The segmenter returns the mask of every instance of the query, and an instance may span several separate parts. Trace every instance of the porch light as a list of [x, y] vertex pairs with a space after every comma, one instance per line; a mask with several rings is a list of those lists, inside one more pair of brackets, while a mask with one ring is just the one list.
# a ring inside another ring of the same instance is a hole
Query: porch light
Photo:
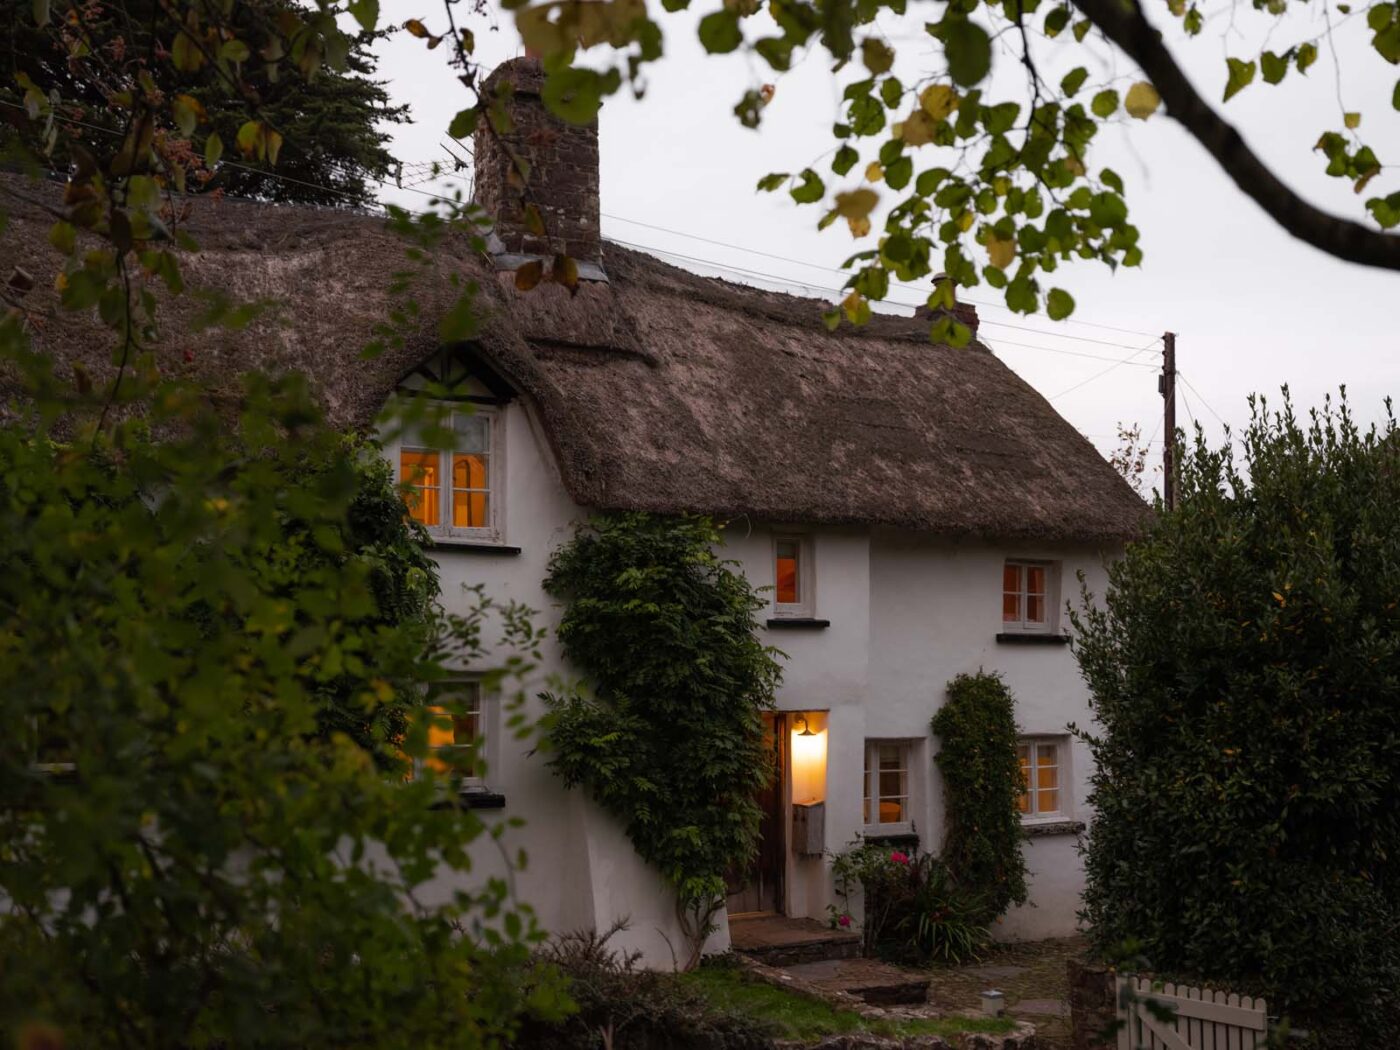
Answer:
[[791, 799], [793, 803], [808, 803], [825, 801], [827, 746], [826, 716], [824, 712], [809, 713], [803, 712], [792, 716], [790, 744], [791, 766]]

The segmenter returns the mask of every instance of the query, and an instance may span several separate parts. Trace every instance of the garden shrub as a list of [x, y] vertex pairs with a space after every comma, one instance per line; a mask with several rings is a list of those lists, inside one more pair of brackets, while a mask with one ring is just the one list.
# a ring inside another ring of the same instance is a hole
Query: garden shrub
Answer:
[[862, 932], [864, 953], [897, 962], [960, 964], [975, 958], [988, 941], [988, 931], [980, 919], [986, 906], [978, 896], [959, 887], [941, 858], [928, 854], [914, 855], [881, 844], [865, 843], [851, 847], [834, 858], [833, 871], [837, 891], [846, 903], [846, 909], [833, 909], [832, 921], [839, 926], [851, 925], [849, 901], [858, 886], [864, 893]]
[[754, 797], [774, 773], [765, 743], [761, 712], [771, 707], [781, 673], [773, 651], [756, 638], [756, 613], [766, 606], [744, 576], [714, 554], [721, 535], [707, 519], [630, 513], [598, 517], [553, 555], [545, 586], [566, 605], [557, 634], [567, 657], [585, 676], [591, 690], [549, 695], [545, 734], [551, 765], [568, 786], [582, 785], [605, 809], [620, 820], [639, 855], [658, 870], [677, 893], [677, 913], [689, 943], [688, 965], [694, 965], [725, 897], [725, 872], [746, 863], [758, 847], [760, 812]]
[[1236, 462], [1231, 447], [1210, 449], [1199, 434], [1181, 466], [1178, 509], [1164, 510], [1112, 568], [1103, 604], [1086, 602], [1074, 618], [1077, 652], [1100, 728], [1086, 737], [1096, 762], [1090, 800], [1097, 813], [1087, 852], [1086, 912], [1101, 948], [1134, 938], [1158, 970], [1269, 995], [1270, 1005], [1312, 1028], [1330, 1029], [1340, 1046], [1400, 1025], [1400, 940], [1400, 827], [1394, 804], [1400, 789], [1400, 439], [1393, 418], [1363, 433], [1342, 404], [1297, 420], [1285, 395], [1283, 409], [1274, 413], [1258, 398]]
[[611, 937], [621, 929], [620, 925], [603, 932], [588, 930], [565, 934], [549, 942], [536, 955], [542, 971], [565, 976], [576, 1008], [568, 1017], [527, 1017], [511, 1045], [517, 1050], [751, 1050], [766, 1050], [773, 1045], [769, 1033], [752, 1019], [716, 1010], [700, 991], [671, 974], [642, 968], [639, 954], [619, 952], [608, 945]]
[[981, 900], [977, 921], [986, 925], [1001, 917], [1011, 905], [1024, 903], [1027, 898], [1026, 869], [1018, 801], [1025, 788], [1017, 755], [1017, 731], [1012, 694], [998, 673], [959, 674], [948, 686], [948, 698], [932, 719], [931, 728], [940, 741], [935, 761], [943, 777], [945, 804], [945, 835], [940, 855], [954, 881]]

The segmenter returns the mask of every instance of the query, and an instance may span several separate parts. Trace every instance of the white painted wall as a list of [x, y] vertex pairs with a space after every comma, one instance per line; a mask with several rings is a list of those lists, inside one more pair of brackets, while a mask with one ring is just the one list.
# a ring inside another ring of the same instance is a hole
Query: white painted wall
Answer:
[[[929, 725], [950, 679], [960, 672], [1000, 671], [1017, 698], [1020, 724], [1026, 734], [1065, 734], [1067, 723], [1089, 724], [1087, 694], [1068, 647], [999, 645], [1002, 561], [1010, 555], [1060, 562], [1064, 597], [1077, 596], [1076, 573], [1082, 571], [1092, 592], [1103, 593], [1105, 553], [1088, 547], [1037, 547], [951, 540], [889, 529], [805, 528], [779, 522], [776, 532], [804, 531], [812, 540], [816, 617], [831, 621], [825, 629], [764, 630], [765, 640], [785, 652], [780, 710], [813, 713], [812, 728], [825, 734], [826, 762], [823, 776], [799, 775], [787, 800], [825, 793], [826, 849], [839, 852], [862, 831], [864, 744], [869, 737], [915, 740], [913, 817], [923, 848], [936, 850], [941, 843], [941, 798]], [[617, 823], [576, 792], [567, 793], [527, 743], [503, 739], [498, 723], [488, 748], [490, 786], [507, 797], [504, 811], [486, 811], [489, 822], [517, 815], [529, 822], [501, 839], [508, 853], [525, 848], [529, 864], [516, 878], [517, 891], [551, 931], [607, 925], [624, 916], [632, 922], [619, 944], [642, 952], [650, 964], [668, 967], [684, 946], [659, 878], [636, 858]], [[536, 621], [553, 631], [559, 613], [541, 587], [550, 554], [588, 514], [567, 497], [539, 423], [525, 403], [515, 402], [503, 410], [506, 466], [504, 544], [521, 548], [519, 555], [503, 556], [440, 548], [435, 552], [447, 604], [464, 603], [464, 587], [479, 583], [496, 600], [518, 600], [540, 611]], [[1027, 846], [1033, 905], [1013, 910], [995, 931], [1001, 938], [1024, 939], [1067, 934], [1074, 930], [1083, 873], [1071, 835], [1033, 839]], [[788, 914], [823, 919], [834, 898], [829, 858], [802, 858], [788, 854], [785, 904]], [[757, 586], [773, 585], [772, 525], [744, 521], [730, 524], [726, 551]], [[1089, 757], [1077, 742], [1061, 781], [1075, 817], [1084, 821]], [[532, 682], [526, 713], [537, 719], [545, 710], [535, 695], [552, 678], [570, 674], [551, 636]], [[479, 878], [501, 867], [494, 845], [485, 844]], [[711, 948], [727, 947], [727, 930], [720, 930]]]

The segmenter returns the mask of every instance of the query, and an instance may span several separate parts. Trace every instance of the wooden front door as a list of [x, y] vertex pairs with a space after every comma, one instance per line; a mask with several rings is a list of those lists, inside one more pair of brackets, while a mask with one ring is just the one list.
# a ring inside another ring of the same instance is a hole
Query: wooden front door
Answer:
[[727, 909], [730, 916], [749, 913], [783, 913], [783, 878], [786, 854], [785, 822], [786, 768], [785, 754], [786, 716], [780, 713], [765, 716], [765, 744], [773, 757], [774, 776], [767, 786], [758, 793], [756, 800], [762, 812], [759, 849], [747, 867], [732, 870], [727, 877]]

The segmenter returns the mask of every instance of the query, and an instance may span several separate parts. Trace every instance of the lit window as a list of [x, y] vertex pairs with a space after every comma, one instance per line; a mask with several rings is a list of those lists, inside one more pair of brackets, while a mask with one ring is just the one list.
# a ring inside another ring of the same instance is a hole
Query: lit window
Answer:
[[450, 449], [433, 448], [407, 434], [399, 450], [399, 475], [410, 517], [438, 536], [489, 541], [498, 540], [499, 456], [496, 415], [486, 409], [450, 409], [442, 423], [455, 436]]
[[907, 825], [911, 823], [911, 806], [909, 748], [908, 743], [867, 741], [865, 757], [865, 790], [863, 818], [865, 825], [872, 828], [893, 825]]
[[1051, 600], [1050, 587], [1053, 567], [1047, 563], [1013, 561], [1007, 560], [1003, 570], [1003, 602], [1002, 621], [1004, 630], [1040, 631], [1049, 630], [1051, 626]]
[[480, 683], [476, 681], [459, 681], [435, 688], [432, 699], [436, 701], [425, 708], [428, 725], [428, 754], [418, 766], [444, 776], [455, 776], [465, 783], [479, 783], [484, 773], [484, 753], [486, 742], [486, 731]]
[[807, 538], [798, 536], [776, 536], [774, 542], [774, 614], [779, 617], [807, 618], [814, 614], [811, 547]]
[[1023, 818], [1029, 819], [1062, 815], [1065, 811], [1061, 796], [1061, 764], [1062, 743], [1052, 740], [1023, 740], [1017, 747], [1023, 790], [1017, 805]]

